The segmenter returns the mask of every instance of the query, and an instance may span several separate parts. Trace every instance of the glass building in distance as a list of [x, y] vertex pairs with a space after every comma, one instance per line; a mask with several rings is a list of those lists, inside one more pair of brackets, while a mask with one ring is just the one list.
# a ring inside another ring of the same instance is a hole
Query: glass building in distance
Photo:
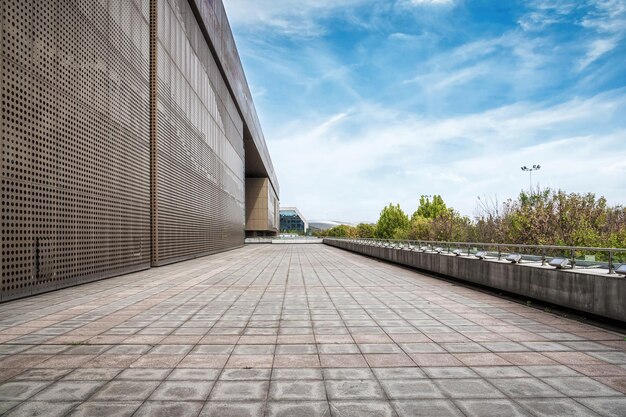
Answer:
[[301, 213], [296, 207], [280, 207], [280, 233], [292, 233], [305, 235], [308, 231], [308, 222]]

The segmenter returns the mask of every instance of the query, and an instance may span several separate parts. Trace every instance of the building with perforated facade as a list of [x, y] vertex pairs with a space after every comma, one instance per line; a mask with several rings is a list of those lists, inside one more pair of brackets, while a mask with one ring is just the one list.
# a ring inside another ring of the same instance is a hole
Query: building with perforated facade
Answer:
[[[2, 113], [1, 159], [2, 275], [0, 302], [12, 299], [226, 250], [243, 245], [246, 226], [246, 177], [265, 178], [271, 204], [278, 202], [279, 186], [223, 6], [220, 0], [61, 0], [37, 2], [30, 0], [3, 0], [2, 15], [1, 83]], [[268, 234], [278, 228], [268, 224]]]

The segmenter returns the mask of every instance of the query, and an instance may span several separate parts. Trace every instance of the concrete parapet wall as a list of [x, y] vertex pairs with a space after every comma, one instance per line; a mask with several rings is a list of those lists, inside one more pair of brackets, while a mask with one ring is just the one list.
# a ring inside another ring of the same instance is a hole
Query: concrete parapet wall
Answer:
[[322, 244], [324, 240], [313, 238], [283, 238], [259, 237], [254, 238], [246, 238], [245, 241], [246, 244]]
[[626, 322], [626, 279], [617, 275], [570, 270], [560, 270], [545, 266], [534, 266], [495, 260], [481, 260], [476, 258], [424, 252], [419, 252], [402, 249], [367, 245], [347, 240], [333, 239], [324, 239], [325, 244], [383, 260], [477, 284], [603, 317]]

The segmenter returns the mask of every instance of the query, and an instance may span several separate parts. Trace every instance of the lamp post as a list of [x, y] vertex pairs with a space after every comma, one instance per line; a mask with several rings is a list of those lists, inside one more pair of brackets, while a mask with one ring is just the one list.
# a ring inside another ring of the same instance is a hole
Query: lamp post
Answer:
[[532, 172], [535, 171], [539, 170], [541, 167], [540, 165], [533, 165], [532, 167], [522, 166], [521, 169], [522, 171], [529, 172], [530, 180], [529, 182], [530, 186], [530, 192], [532, 196]]

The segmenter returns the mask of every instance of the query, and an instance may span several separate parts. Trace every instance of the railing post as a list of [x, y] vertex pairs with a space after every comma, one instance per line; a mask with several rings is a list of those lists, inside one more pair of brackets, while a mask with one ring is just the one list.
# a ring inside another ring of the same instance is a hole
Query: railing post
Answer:
[[609, 274], [613, 274], [614, 273], [613, 256], [613, 252], [611, 251], [609, 251], [609, 259], [608, 263], [609, 269]]
[[498, 246], [498, 260], [501, 260], [501, 248], [502, 247]]
[[571, 259], [571, 268], [573, 269], [575, 266], [576, 261], [575, 256], [575, 250], [573, 249], [571, 249], [571, 255], [570, 253]]
[[545, 266], [546, 257], [545, 256], [545, 248], [542, 248], [542, 266]]

